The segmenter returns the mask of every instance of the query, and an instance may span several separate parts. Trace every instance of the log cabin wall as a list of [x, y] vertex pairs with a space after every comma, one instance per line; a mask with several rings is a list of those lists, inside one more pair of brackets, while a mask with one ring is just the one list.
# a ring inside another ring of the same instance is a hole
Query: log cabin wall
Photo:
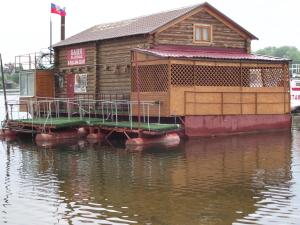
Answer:
[[131, 88], [131, 78], [130, 80], [131, 72], [131, 50], [134, 48], [149, 48], [149, 41], [148, 36], [141, 35], [141, 36], [126, 37], [122, 38], [106, 40], [101, 41], [97, 46], [97, 54], [99, 65], [99, 72], [97, 75], [97, 92], [105, 94], [110, 94], [121, 93], [130, 94]]
[[[56, 68], [58, 69], [59, 73], [63, 78], [63, 86], [59, 87], [57, 80], [56, 83], [56, 96], [61, 98], [67, 96], [67, 74], [72, 73], [72, 74], [81, 73], [87, 73], [87, 87], [86, 94], [94, 95], [96, 91], [96, 66], [97, 62], [96, 55], [96, 43], [94, 42], [92, 43], [86, 43], [73, 45], [64, 47], [60, 47], [55, 49], [55, 58]], [[79, 48], [84, 48], [86, 56], [86, 63], [82, 65], [68, 66], [67, 59], [67, 54], [70, 49], [77, 49]], [[80, 94], [75, 93], [75, 96]]]
[[[233, 48], [245, 49], [245, 52], [250, 51], [251, 42], [242, 36], [234, 30], [227, 26], [222, 22], [203, 10], [199, 12], [170, 27], [155, 35], [155, 44], [165, 44], [188, 45], [201, 46]], [[197, 43], [193, 42], [193, 28], [194, 24], [203, 24], [212, 25], [212, 43]]]

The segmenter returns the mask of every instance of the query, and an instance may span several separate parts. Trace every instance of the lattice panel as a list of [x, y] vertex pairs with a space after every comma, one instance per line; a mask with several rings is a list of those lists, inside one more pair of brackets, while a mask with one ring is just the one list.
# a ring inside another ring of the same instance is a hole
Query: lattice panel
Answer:
[[282, 67], [250, 67], [230, 66], [211, 66], [189, 65], [173, 64], [171, 67], [172, 76], [171, 77], [171, 84], [177, 86], [228, 86], [235, 87], [233, 86], [254, 87], [284, 87], [284, 71]]
[[283, 87], [284, 85], [284, 72], [282, 68], [265, 67], [261, 67], [251, 68], [252, 67], [247, 68], [243, 67], [245, 68], [242, 68], [242, 86], [245, 87]]
[[[168, 89], [168, 65], [166, 64], [161, 64], [157, 65], [144, 65], [138, 66], [138, 70], [140, 87], [140, 92], [166, 92]], [[132, 80], [131, 85], [132, 92], [136, 92], [137, 90], [138, 81], [136, 73], [136, 69], [134, 66], [132, 69]]]
[[216, 66], [218, 67], [210, 66], [195, 66], [195, 85], [200, 86], [240, 86], [241, 81], [240, 78], [240, 68], [238, 67], [234, 67]]
[[171, 79], [171, 83], [172, 85], [185, 86], [193, 86], [194, 84], [194, 67], [193, 65], [189, 65], [173, 64], [171, 67], [171, 75], [172, 73]]

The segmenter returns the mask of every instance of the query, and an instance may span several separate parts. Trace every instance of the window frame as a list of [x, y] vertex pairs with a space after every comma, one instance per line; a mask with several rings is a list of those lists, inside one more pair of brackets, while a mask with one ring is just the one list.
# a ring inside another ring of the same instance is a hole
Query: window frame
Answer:
[[20, 96], [23, 97], [31, 97], [35, 96], [36, 85], [35, 76], [35, 72], [33, 71], [25, 71], [27, 72], [20, 73], [19, 76], [19, 84]]
[[[194, 24], [193, 27], [193, 43], [197, 43], [208, 44], [212, 43], [213, 40], [212, 25], [208, 24]], [[203, 37], [203, 29], [201, 29], [202, 33], [201, 37], [203, 38], [200, 40], [196, 40], [196, 29], [198, 29], [199, 28], [207, 28], [208, 30], [208, 39], [210, 40], [204, 40]]]

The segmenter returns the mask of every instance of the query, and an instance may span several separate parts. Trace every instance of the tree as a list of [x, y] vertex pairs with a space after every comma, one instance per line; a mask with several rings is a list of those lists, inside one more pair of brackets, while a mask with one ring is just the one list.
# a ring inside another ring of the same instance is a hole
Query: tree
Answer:
[[296, 47], [290, 46], [284, 46], [280, 47], [267, 47], [259, 50], [254, 53], [261, 55], [266, 55], [278, 57], [287, 58], [297, 62], [300, 62], [300, 52]]
[[14, 64], [12, 63], [6, 63], [8, 64], [4, 64], [4, 69], [3, 67], [4, 73], [11, 74], [14, 72], [15, 68]]
[[3, 70], [6, 81], [7, 80], [13, 81], [16, 84], [20, 83], [19, 82], [19, 75], [16, 71], [16, 68], [14, 63], [6, 63], [5, 65], [4, 63]]

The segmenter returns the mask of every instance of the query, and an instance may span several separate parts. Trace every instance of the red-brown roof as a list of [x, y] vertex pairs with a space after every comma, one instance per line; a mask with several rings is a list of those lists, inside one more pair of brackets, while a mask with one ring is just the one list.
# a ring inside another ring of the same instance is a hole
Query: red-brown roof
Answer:
[[213, 11], [231, 24], [239, 30], [244, 33], [252, 39], [257, 39], [254, 35], [249, 32], [236, 23], [216, 9], [206, 2], [205, 3], [170, 11], [167, 11], [146, 16], [131, 19], [117, 22], [97, 25], [90, 28], [66, 39], [54, 45], [56, 47], [87, 42], [101, 40], [109, 39], [128, 36], [136, 35], [153, 33], [158, 29], [179, 18], [199, 8], [208, 8]]
[[183, 46], [165, 45], [157, 46], [153, 48], [149, 49], [141, 49], [143, 48], [133, 49], [136, 51], [142, 52], [146, 54], [149, 54], [160, 57], [181, 58], [187, 58], [191, 59], [194, 58], [211, 59], [234, 60], [243, 60], [266, 61], [289, 61], [289, 59], [270, 56], [266, 56], [246, 53], [242, 49], [222, 48], [203, 47]]

